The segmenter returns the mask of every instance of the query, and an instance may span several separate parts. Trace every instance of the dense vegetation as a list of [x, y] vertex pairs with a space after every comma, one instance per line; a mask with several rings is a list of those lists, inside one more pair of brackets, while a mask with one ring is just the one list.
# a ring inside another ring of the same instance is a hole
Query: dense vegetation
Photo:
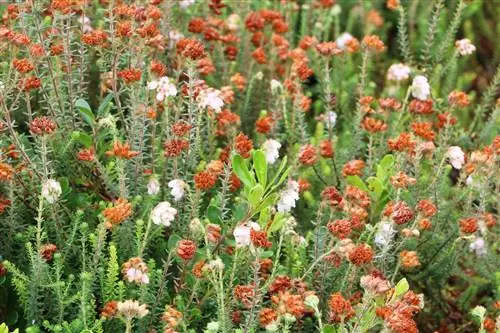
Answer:
[[500, 66], [500, 3], [496, 0], [294, 0], [137, 0], [30, 0], [18, 3], [0, 2], [0, 324], [0, 333], [18, 330], [25, 332], [382, 332], [499, 332], [500, 297], [497, 221], [500, 208]]

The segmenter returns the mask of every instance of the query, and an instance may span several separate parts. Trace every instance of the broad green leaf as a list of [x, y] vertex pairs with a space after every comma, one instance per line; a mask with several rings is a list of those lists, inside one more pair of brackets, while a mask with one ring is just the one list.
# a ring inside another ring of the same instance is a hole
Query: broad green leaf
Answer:
[[347, 178], [346, 179], [348, 184], [356, 187], [366, 192], [368, 192], [369, 191], [367, 186], [364, 182], [359, 176], [355, 175], [356, 176], [347, 176]]
[[256, 207], [260, 202], [262, 198], [263, 192], [264, 194], [264, 189], [262, 185], [260, 184], [258, 184], [252, 188], [251, 189], [249, 193], [248, 199], [250, 203], [253, 207]]
[[382, 182], [385, 182], [390, 174], [390, 170], [391, 170], [394, 164], [394, 159], [393, 155], [389, 154], [385, 155], [377, 166], [377, 170], [376, 175]]
[[395, 287], [395, 291], [394, 298], [396, 298], [403, 295], [404, 294], [409, 290], [409, 285], [407, 280], [405, 279], [407, 278], [404, 278], [400, 280]]
[[277, 214], [276, 214], [271, 225], [268, 230], [268, 233], [273, 233], [280, 230], [284, 224], [285, 220], [286, 219], [282, 216], [284, 215], [279, 213]]
[[244, 160], [241, 155], [238, 154], [233, 157], [232, 162], [232, 166], [235, 173], [245, 186], [250, 188], [254, 185], [255, 181], [253, 176], [246, 165]]
[[97, 111], [97, 115], [102, 116], [106, 114], [112, 106], [111, 100], [112, 101], [114, 97], [114, 95], [113, 93], [109, 93], [103, 100], [99, 106]]
[[337, 332], [334, 326], [330, 325], [325, 325], [323, 328], [322, 333], [335, 333]]
[[384, 189], [384, 188], [381, 182], [378, 178], [372, 177], [367, 178], [368, 188], [371, 192], [375, 193], [377, 200], [380, 199], [381, 196]]
[[75, 104], [75, 105], [82, 117], [85, 122], [86, 122], [93, 127], [95, 124], [95, 117], [91, 110], [90, 106], [86, 101], [82, 99], [78, 99]]
[[72, 139], [80, 143], [86, 148], [90, 148], [92, 145], [92, 138], [89, 134], [79, 131], [73, 131], [72, 134]]
[[210, 205], [207, 209], [207, 216], [211, 223], [217, 224], [221, 224], [222, 223], [221, 216], [221, 212], [219, 207], [212, 205]]
[[256, 214], [274, 204], [278, 198], [278, 194], [274, 193], [272, 193], [265, 198], [255, 210], [252, 214]]
[[267, 163], [265, 155], [263, 151], [261, 150], [256, 150], [254, 153], [253, 160], [253, 164], [256, 176], [258, 181], [262, 186], [264, 188], [266, 188], [267, 182]]

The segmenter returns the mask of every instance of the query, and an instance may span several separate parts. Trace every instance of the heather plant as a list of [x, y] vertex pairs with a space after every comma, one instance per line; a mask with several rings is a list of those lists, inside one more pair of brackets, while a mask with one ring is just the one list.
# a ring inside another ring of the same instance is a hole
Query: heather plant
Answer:
[[382, 0], [372, 1], [332, 0], [270, 1], [200, 0], [29, 0], [0, 6], [0, 333], [17, 332], [321, 332], [495, 332], [500, 330], [500, 314], [497, 222], [500, 198], [500, 88], [498, 3], [484, 0]]

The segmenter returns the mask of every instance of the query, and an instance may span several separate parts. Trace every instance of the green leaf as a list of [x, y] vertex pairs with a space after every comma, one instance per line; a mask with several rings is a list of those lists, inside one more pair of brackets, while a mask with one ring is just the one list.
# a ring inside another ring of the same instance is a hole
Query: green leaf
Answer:
[[93, 127], [95, 124], [95, 117], [91, 110], [90, 106], [86, 101], [82, 99], [78, 99], [75, 104], [75, 105], [82, 117], [85, 122], [86, 122]]
[[377, 170], [376, 175], [382, 182], [385, 182], [389, 175], [392, 168], [394, 164], [394, 159], [393, 155], [389, 154], [385, 155], [377, 166]]
[[276, 232], [280, 230], [284, 224], [285, 220], [285, 218], [282, 213], [277, 213], [274, 218], [272, 223], [268, 229], [268, 233], [272, 233]]
[[367, 186], [364, 182], [359, 176], [355, 175], [356, 176], [347, 176], [347, 178], [346, 179], [348, 184], [356, 187], [366, 192], [368, 192], [369, 191]]
[[233, 156], [232, 163], [233, 169], [238, 178], [244, 183], [244, 185], [250, 188], [255, 184], [255, 180], [253, 176], [246, 165], [244, 160], [241, 155], [238, 154]]
[[178, 241], [180, 241], [182, 238], [178, 235], [171, 235], [168, 240], [167, 245], [169, 251], [173, 251], [176, 249]]
[[73, 140], [74, 140], [80, 143], [86, 148], [90, 148], [92, 145], [92, 138], [89, 134], [79, 131], [73, 131], [71, 136]]
[[395, 287], [395, 292], [394, 297], [396, 298], [403, 295], [404, 294], [409, 290], [409, 285], [407, 280], [405, 279], [407, 278], [404, 278], [400, 280]]
[[262, 150], [258, 150], [254, 152], [253, 159], [253, 164], [256, 176], [257, 176], [258, 182], [263, 186], [261, 187], [266, 188], [267, 180], [267, 163], [265, 155], [263, 151]]
[[97, 115], [102, 116], [109, 112], [110, 108], [112, 107], [112, 103], [111, 102], [114, 97], [114, 95], [113, 93], [109, 93], [103, 100], [99, 106], [97, 111]]
[[330, 325], [325, 325], [323, 328], [322, 333], [336, 333], [336, 330], [334, 326]]
[[220, 224], [222, 223], [221, 217], [221, 213], [220, 208], [216, 206], [210, 205], [207, 209], [207, 216], [211, 223]]
[[252, 214], [256, 214], [270, 206], [274, 204], [278, 198], [278, 194], [276, 193], [272, 193], [265, 198], [255, 210]]
[[253, 207], [256, 207], [260, 202], [262, 198], [263, 192], [264, 194], [264, 189], [262, 185], [260, 184], [258, 184], [252, 188], [249, 193], [248, 199], [250, 203]]
[[375, 193], [377, 200], [381, 198], [384, 187], [379, 179], [380, 178], [370, 177], [367, 180], [368, 185], [368, 189], [372, 192]]

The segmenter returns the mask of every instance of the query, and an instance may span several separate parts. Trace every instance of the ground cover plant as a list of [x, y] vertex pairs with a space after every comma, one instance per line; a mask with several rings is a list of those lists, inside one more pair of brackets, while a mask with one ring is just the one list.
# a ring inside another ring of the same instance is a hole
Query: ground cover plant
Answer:
[[500, 138], [499, 2], [495, 0], [266, 0], [56, 0], [0, 1], [0, 332], [245, 332], [497, 332], [500, 328], [498, 237]]

